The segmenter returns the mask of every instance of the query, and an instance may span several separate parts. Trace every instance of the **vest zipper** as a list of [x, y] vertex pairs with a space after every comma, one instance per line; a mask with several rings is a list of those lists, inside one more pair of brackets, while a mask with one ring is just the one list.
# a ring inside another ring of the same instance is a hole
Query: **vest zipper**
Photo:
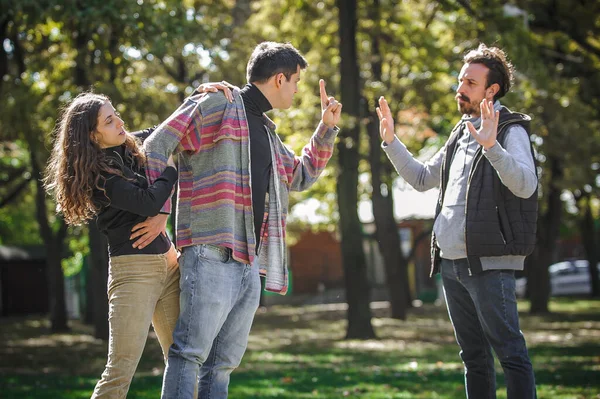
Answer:
[[502, 223], [500, 218], [499, 209], [497, 205], [496, 207], [495, 207], [498, 219], [500, 229], [500, 234], [505, 246], [507, 244], [503, 230], [502, 225]]
[[[467, 253], [467, 259], [468, 257], [468, 253], [467, 230], [467, 214], [469, 194], [470, 185], [472, 177], [478, 165], [478, 164], [482, 157], [482, 148], [483, 147], [479, 146], [474, 155], [473, 163], [469, 172], [467, 183], [465, 203], [465, 226], [464, 230], [465, 242], [465, 249]], [[471, 275], [470, 267], [469, 269], [469, 275]]]

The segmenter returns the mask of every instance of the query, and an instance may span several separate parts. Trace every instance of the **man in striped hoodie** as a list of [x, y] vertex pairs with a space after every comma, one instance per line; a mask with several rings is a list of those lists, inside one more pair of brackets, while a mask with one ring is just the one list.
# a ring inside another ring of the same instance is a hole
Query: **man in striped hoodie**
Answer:
[[175, 330], [163, 383], [162, 398], [192, 398], [198, 380], [198, 398], [227, 398], [230, 374], [239, 364], [245, 351], [251, 326], [260, 298], [260, 274], [265, 275], [265, 290], [286, 294], [288, 282], [285, 241], [285, 231], [289, 191], [307, 189], [315, 182], [331, 157], [342, 107], [334, 98], [327, 96], [324, 82], [320, 80], [321, 121], [301, 155], [297, 156], [285, 146], [275, 131], [275, 124], [263, 113], [273, 108], [290, 109], [302, 70], [309, 66], [303, 56], [290, 44], [263, 42], [256, 47], [247, 65], [247, 85], [240, 90], [233, 89], [233, 102], [228, 102], [223, 92], [194, 95], [185, 100], [181, 107], [156, 129], [146, 141], [149, 181], [154, 181], [166, 166], [167, 159], [174, 152], [179, 154], [179, 184], [177, 214], [177, 246], [183, 251], [180, 259], [181, 279], [181, 312]]

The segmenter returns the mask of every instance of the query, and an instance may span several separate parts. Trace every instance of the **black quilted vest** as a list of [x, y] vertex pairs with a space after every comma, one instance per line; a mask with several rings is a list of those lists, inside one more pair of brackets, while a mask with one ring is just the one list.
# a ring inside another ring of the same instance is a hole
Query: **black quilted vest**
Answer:
[[[480, 257], [515, 255], [525, 256], [531, 254], [535, 247], [538, 203], [537, 188], [530, 198], [524, 199], [515, 196], [500, 180], [496, 172], [482, 152], [480, 145], [475, 154], [469, 174], [467, 192], [465, 233], [467, 257], [471, 274], [483, 271]], [[463, 121], [460, 121], [454, 128], [447, 142], [440, 177], [440, 192], [435, 217], [437, 218], [441, 210], [451, 165], [457, 146], [457, 142], [463, 130]], [[497, 140], [503, 147], [510, 125], [519, 124], [529, 133], [530, 118], [526, 115], [511, 111], [503, 106], [500, 112]], [[432, 259], [431, 275], [438, 273], [441, 260], [435, 234], [432, 233], [431, 253]], [[533, 147], [529, 146], [533, 156]]]

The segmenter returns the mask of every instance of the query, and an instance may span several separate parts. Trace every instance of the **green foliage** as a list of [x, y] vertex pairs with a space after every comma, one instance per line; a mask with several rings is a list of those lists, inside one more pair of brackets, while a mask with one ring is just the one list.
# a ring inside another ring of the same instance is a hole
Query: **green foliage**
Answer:
[[41, 244], [42, 242], [32, 209], [35, 209], [35, 202], [31, 192], [25, 192], [16, 198], [13, 204], [0, 208], [0, 245], [7, 245], [11, 246], [22, 245], [32, 245]]
[[[160, 123], [200, 82], [226, 80], [241, 87], [245, 82], [245, 65], [254, 46], [264, 40], [289, 41], [301, 50], [309, 62], [292, 110], [271, 112], [286, 143], [299, 153], [320, 119], [318, 79], [325, 79], [329, 94], [339, 97], [339, 38], [336, 1], [309, 2], [293, 0], [264, 1], [140, 0], [133, 2], [110, 0], [79, 2], [2, 1], [0, 21], [7, 21], [2, 34], [7, 71], [0, 83], [0, 136], [3, 143], [16, 142], [22, 154], [14, 158], [0, 153], [0, 181], [9, 168], [26, 167], [32, 150], [42, 166], [47, 157], [60, 106], [83, 90], [91, 89], [108, 94], [132, 131]], [[590, 0], [575, 2], [541, 0], [516, 2], [528, 15], [504, 16], [504, 1], [380, 1], [380, 16], [373, 12], [372, 2], [358, 1], [357, 58], [364, 86], [362, 115], [356, 120], [345, 115], [340, 125], [342, 129], [358, 123], [364, 131], [377, 98], [384, 94], [391, 104], [400, 134], [413, 153], [438, 149], [459, 117], [453, 95], [464, 52], [482, 41], [505, 48], [518, 71], [513, 92], [501, 101], [515, 109], [532, 115], [534, 137], [542, 169], [546, 168], [546, 158], [560, 159], [565, 176], [552, 182], [542, 173], [542, 196], [550, 183], [570, 192], [591, 192], [597, 197], [600, 144], [600, 46], [593, 34], [598, 25], [598, 3]], [[37, 242], [32, 190], [30, 186], [13, 202], [0, 210], [2, 242]], [[323, 176], [311, 190], [292, 195], [292, 205], [314, 199], [321, 201], [322, 222], [317, 228], [333, 229], [338, 220], [335, 193], [336, 153]], [[368, 199], [371, 190], [368, 179], [360, 179], [361, 198]], [[362, 158], [367, 156], [367, 136], [363, 134], [359, 145]], [[306, 227], [305, 221], [291, 218], [291, 231]], [[381, 80], [371, 68], [381, 53]], [[368, 175], [370, 165], [362, 160], [359, 172]], [[428, 139], [417, 133], [424, 131], [439, 134]], [[379, 53], [373, 46], [373, 37], [379, 37]]]
[[[23, 156], [15, 157], [3, 150], [0, 154], [0, 163], [14, 168], [27, 167], [26, 173], [31, 173], [30, 154], [34, 154], [40, 169], [45, 163], [52, 145], [52, 133], [61, 107], [80, 92], [89, 89], [109, 95], [132, 131], [159, 123], [177, 107], [183, 96], [190, 94], [200, 81], [208, 79], [208, 72], [214, 72], [213, 61], [226, 54], [222, 39], [231, 28], [230, 3], [223, 2], [209, 7], [210, 2], [192, 1], [151, 1], [123, 2], [95, 0], [84, 5], [76, 2], [48, 1], [43, 4], [34, 1], [4, 2], [0, 16], [6, 71], [0, 84], [0, 102], [3, 112], [0, 122], [1, 148], [17, 145]], [[6, 221], [0, 229], [2, 243], [22, 244], [41, 241], [35, 215], [34, 191], [31, 185], [18, 197], [24, 201], [13, 201], [0, 210], [0, 220]], [[83, 254], [81, 244], [85, 240], [80, 229], [72, 229], [71, 250], [79, 259]], [[66, 270], [76, 270], [77, 261], [73, 258], [64, 261]], [[55, 222], [54, 206], [50, 204], [47, 218]], [[204, 64], [198, 61], [198, 54], [205, 50]]]
[[30, 187], [32, 183], [26, 181], [31, 178], [31, 173], [28, 167], [29, 157], [24, 148], [25, 144], [20, 140], [0, 143], [0, 201], [5, 202], [5, 206], [0, 207], [0, 245], [29, 245], [40, 244], [41, 240], [35, 220], [35, 214], [30, 211], [35, 208], [34, 200]]
[[72, 276], [78, 274], [82, 269], [85, 257], [89, 255], [90, 250], [89, 245], [89, 237], [87, 233], [87, 228], [82, 226], [72, 228], [71, 233], [71, 238], [68, 242], [68, 256], [62, 259], [62, 267], [66, 277]]

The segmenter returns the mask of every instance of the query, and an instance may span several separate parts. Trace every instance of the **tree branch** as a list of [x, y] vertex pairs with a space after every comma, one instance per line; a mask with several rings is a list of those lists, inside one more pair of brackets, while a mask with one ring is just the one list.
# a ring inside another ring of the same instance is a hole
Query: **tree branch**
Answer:
[[47, 211], [45, 192], [43, 187], [41, 170], [38, 164], [37, 158], [35, 151], [31, 142], [29, 142], [32, 171], [32, 179], [35, 179], [36, 185], [36, 192], [35, 196], [36, 200], [36, 218], [39, 225], [42, 238], [47, 242], [51, 242], [53, 237], [53, 233], [48, 220]]
[[0, 180], [0, 188], [1, 188], [10, 184], [11, 183], [25, 171], [27, 169], [24, 167], [19, 167], [21, 168], [16, 168], [11, 170], [5, 180]]
[[588, 51], [593, 54], [599, 58], [600, 58], [600, 48], [595, 47], [589, 43], [588, 43], [586, 39], [578, 35], [576, 36], [570, 35], [569, 37], [576, 43], [584, 49]]
[[600, 58], [600, 48], [594, 46], [587, 41], [586, 37], [577, 32], [573, 32], [571, 31], [563, 25], [561, 26], [557, 23], [547, 23], [543, 21], [532, 21], [529, 26], [532, 30], [538, 33], [544, 32], [553, 33], [559, 33], [563, 34], [573, 41], [583, 49], [591, 53]]
[[456, 0], [458, 4], [458, 5], [450, 1], [446, 0], [438, 0], [438, 4], [444, 6], [453, 10], [458, 10], [462, 7], [468, 14], [474, 18], [480, 18], [480, 17], [471, 6], [468, 1], [464, 0]]
[[203, 70], [196, 73], [189, 79], [189, 83], [193, 83], [195, 81], [202, 79], [205, 74], [206, 74], [206, 70]]
[[31, 180], [31, 176], [27, 178], [23, 178], [25, 179], [18, 185], [8, 194], [3, 198], [0, 199], [0, 208], [2, 208], [7, 205], [11, 202], [27, 187]]
[[163, 66], [164, 69], [168, 75], [172, 77], [175, 81], [178, 81], [178, 72], [168, 66], [161, 57], [158, 57], [158, 58]]
[[426, 22], [425, 24], [425, 28], [426, 30], [429, 29], [430, 24], [432, 23], [436, 15], [438, 10], [439, 2], [433, 6], [433, 9], [430, 16], [428, 17]]

